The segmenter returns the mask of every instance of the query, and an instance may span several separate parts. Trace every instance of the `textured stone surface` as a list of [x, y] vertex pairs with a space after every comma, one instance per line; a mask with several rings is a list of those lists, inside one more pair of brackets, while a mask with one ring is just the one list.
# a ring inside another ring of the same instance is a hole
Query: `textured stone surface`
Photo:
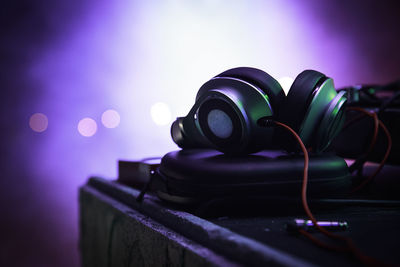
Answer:
[[166, 206], [155, 197], [151, 195], [146, 195], [144, 201], [140, 203], [136, 201], [136, 197], [140, 194], [137, 190], [105, 179], [93, 177], [89, 179], [88, 183], [82, 190], [97, 190], [109, 198], [124, 204], [162, 224], [170, 231], [174, 231], [204, 246], [204, 247], [228, 258], [235, 262], [248, 266], [311, 266], [312, 264], [297, 257], [295, 257], [281, 250], [277, 250], [267, 243], [262, 243], [255, 240], [231, 231], [228, 229], [184, 211], [175, 209], [169, 206]]
[[148, 217], [141, 214], [125, 205], [118, 202], [90, 187], [86, 186], [80, 190], [80, 247], [83, 267], [94, 266], [98, 267], [119, 266], [240, 266], [202, 246], [172, 231]]

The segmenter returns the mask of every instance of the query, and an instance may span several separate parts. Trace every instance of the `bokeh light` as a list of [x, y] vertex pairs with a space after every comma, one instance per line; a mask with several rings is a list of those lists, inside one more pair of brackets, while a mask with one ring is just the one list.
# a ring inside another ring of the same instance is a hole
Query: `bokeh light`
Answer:
[[[86, 182], [87, 176], [96, 174], [111, 179], [117, 177], [116, 159], [138, 160], [145, 157], [161, 156], [170, 151], [178, 149], [170, 135], [170, 122], [177, 116], [186, 116], [194, 103], [197, 91], [206, 81], [227, 69], [242, 66], [259, 68], [277, 79], [284, 76], [295, 77], [305, 69], [315, 69], [333, 78], [337, 87], [363, 83], [379, 84], [389, 82], [399, 76], [400, 48], [400, 30], [397, 12], [381, 3], [360, 5], [357, 1], [259, 1], [181, 1], [177, 0], [157, 1], [106, 1], [78, 0], [53, 2], [52, 1], [7, 1], [12, 9], [2, 8], [7, 23], [1, 48], [8, 47], [1, 61], [9, 67], [2, 69], [3, 89], [10, 101], [5, 101], [2, 125], [7, 125], [7, 131], [3, 131], [8, 161], [24, 167], [15, 169], [15, 164], [9, 164], [9, 171], [14, 179], [3, 179], [5, 183], [14, 186], [5, 189], [4, 202], [16, 216], [2, 216], [16, 226], [19, 238], [12, 235], [2, 243], [17, 248], [23, 247], [10, 257], [12, 263], [0, 265], [67, 266], [78, 266], [78, 219], [77, 188]], [[42, 112], [48, 116], [49, 125], [32, 122], [28, 119], [34, 112]], [[116, 109], [121, 120], [116, 129], [102, 128], [117, 124], [117, 120], [105, 118], [107, 109]], [[287, 92], [293, 79], [278, 80]], [[25, 221], [33, 214], [41, 214], [34, 220]], [[59, 256], [61, 260], [58, 264], [50, 261]], [[28, 251], [27, 255], [20, 257], [20, 251]], [[326, 10], [330, 10], [335, 16], [326, 15]], [[14, 263], [25, 258], [25, 264]]]
[[103, 125], [107, 128], [115, 128], [119, 125], [120, 121], [120, 116], [118, 112], [112, 109], [108, 109], [110, 110], [107, 110], [102, 114], [101, 121]]
[[169, 107], [167, 104], [160, 102], [153, 104], [150, 111], [153, 121], [158, 125], [166, 125], [170, 123], [171, 121], [171, 112]]
[[286, 76], [285, 77], [281, 77], [278, 81], [280, 84], [286, 95], [287, 95], [289, 90], [290, 90], [290, 88], [293, 83], [294, 79], [290, 77]]
[[86, 137], [90, 137], [94, 135], [97, 131], [97, 124], [93, 119], [89, 118], [84, 118], [78, 122], [78, 130], [81, 135]]
[[32, 130], [36, 132], [43, 132], [47, 129], [48, 125], [48, 119], [46, 115], [42, 113], [36, 113], [31, 116], [29, 121], [29, 125]]

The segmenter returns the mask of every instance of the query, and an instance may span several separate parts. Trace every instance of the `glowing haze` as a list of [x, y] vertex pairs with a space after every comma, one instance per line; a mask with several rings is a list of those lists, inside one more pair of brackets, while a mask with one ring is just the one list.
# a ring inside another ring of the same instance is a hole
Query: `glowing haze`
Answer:
[[[350, 1], [279, 1], [245, 0], [234, 1], [212, 0], [196, 1], [171, 0], [159, 1], [104, 0], [60, 1], [41, 0], [26, 4], [28, 8], [18, 9], [10, 16], [8, 25], [22, 29], [13, 42], [6, 42], [17, 55], [24, 53], [16, 68], [23, 69], [23, 75], [18, 71], [9, 79], [16, 84], [3, 87], [14, 93], [7, 107], [12, 109], [16, 98], [21, 98], [18, 110], [9, 110], [4, 115], [18, 114], [19, 119], [7, 118], [8, 123], [22, 125], [21, 131], [7, 131], [16, 162], [28, 173], [26, 181], [3, 179], [12, 182], [17, 198], [35, 219], [50, 218], [41, 222], [41, 227], [54, 226], [57, 234], [72, 244], [77, 244], [77, 188], [84, 183], [89, 175], [98, 175], [108, 178], [116, 178], [118, 159], [134, 159], [162, 155], [177, 148], [170, 138], [170, 123], [178, 116], [186, 116], [193, 104], [197, 91], [204, 82], [227, 69], [242, 66], [256, 67], [264, 70], [280, 81], [287, 90], [294, 79], [303, 69], [316, 69], [335, 79], [336, 86], [343, 86], [357, 82], [383, 82], [378, 77], [390, 78], [389, 70], [398, 65], [398, 42], [385, 40], [385, 36], [394, 32], [385, 30], [389, 25], [379, 28], [380, 23], [395, 24], [399, 18], [388, 20], [387, 16], [375, 17], [375, 8]], [[31, 12], [31, 7], [37, 7], [37, 12], [30, 15], [30, 20], [21, 20], [24, 14]], [[32, 231], [23, 214], [23, 221], [28, 233], [37, 232], [41, 239], [41, 231]], [[44, 255], [64, 255], [65, 249], [51, 244], [49, 246], [60, 249], [60, 253], [44, 253]], [[39, 39], [35, 45], [25, 44], [22, 40]], [[342, 5], [352, 6], [354, 11], [343, 9]], [[41, 244], [43, 240], [32, 239], [34, 245]], [[15, 239], [15, 247], [20, 247], [20, 240]], [[16, 62], [12, 56], [6, 64]], [[25, 88], [20, 95], [17, 88]], [[22, 233], [24, 240], [31, 240]], [[10, 27], [10, 33], [18, 32]], [[30, 1], [8, 1], [26, 3]], [[367, 65], [371, 58], [376, 60]], [[46, 264], [53, 267], [59, 264]], [[28, 200], [27, 192], [32, 194]]]
[[[166, 1], [160, 2], [147, 1], [139, 3], [128, 1], [102, 2], [91, 9], [80, 21], [79, 26], [68, 32], [68, 36], [53, 43], [39, 56], [31, 69], [31, 76], [41, 83], [46, 93], [40, 103], [60, 119], [54, 121], [55, 129], [44, 145], [40, 161], [50, 164], [54, 153], [62, 152], [75, 158], [77, 166], [86, 174], [97, 172], [111, 176], [115, 176], [115, 161], [119, 158], [138, 158], [162, 154], [176, 148], [169, 135], [169, 124], [175, 117], [186, 115], [194, 101], [197, 90], [208, 79], [231, 67], [248, 66], [261, 68], [277, 78], [285, 76], [294, 77], [305, 68], [316, 68], [331, 74], [336, 70], [320, 55], [333, 54], [337, 63], [351, 58], [349, 48], [344, 41], [329, 36], [311, 20], [299, 16], [304, 13], [301, 6], [280, 2], [242, 1], [225, 3], [221, 1]], [[106, 135], [101, 127], [90, 141], [81, 140], [74, 132], [78, 121], [85, 117], [93, 118], [99, 125], [103, 111], [111, 105], [121, 118], [121, 124]], [[71, 143], [85, 150], [80, 155], [92, 163], [87, 164], [71, 150]], [[99, 150], [98, 141], [102, 144], [103, 154], [95, 152]]]

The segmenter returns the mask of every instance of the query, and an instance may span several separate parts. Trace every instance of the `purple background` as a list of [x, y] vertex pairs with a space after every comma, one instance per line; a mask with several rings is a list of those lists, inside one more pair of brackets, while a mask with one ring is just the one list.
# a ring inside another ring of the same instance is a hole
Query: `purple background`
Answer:
[[[116, 177], [117, 159], [139, 159], [144, 157], [161, 155], [176, 148], [169, 136], [169, 124], [160, 126], [153, 121], [150, 112], [151, 106], [157, 102], [167, 103], [173, 117], [185, 115], [193, 103], [198, 88], [211, 77], [231, 67], [248, 66], [260, 68], [277, 78], [288, 76], [293, 78], [305, 68], [317, 69], [333, 78], [337, 87], [361, 83], [386, 83], [400, 78], [400, 35], [399, 18], [400, 10], [395, 1], [234, 1], [134, 1], [74, 0], [61, 2], [48, 0], [34, 1], [4, 1], [0, 10], [0, 77], [2, 112], [1, 117], [1, 172], [0, 189], [1, 225], [0, 266], [74, 266], [79, 264], [78, 241], [78, 186], [84, 184], [88, 176], [97, 174], [109, 178]], [[31, 131], [28, 118], [37, 111], [48, 116], [48, 129], [41, 133]], [[91, 138], [78, 134], [77, 125], [83, 117], [91, 117], [97, 122], [98, 130]], [[101, 114], [108, 109], [114, 109], [120, 114], [121, 122], [117, 128], [107, 129], [100, 122]]]

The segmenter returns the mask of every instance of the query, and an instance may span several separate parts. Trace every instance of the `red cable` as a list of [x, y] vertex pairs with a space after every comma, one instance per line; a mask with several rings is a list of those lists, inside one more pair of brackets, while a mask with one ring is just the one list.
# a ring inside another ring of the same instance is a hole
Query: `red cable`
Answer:
[[357, 191], [358, 191], [367, 184], [372, 181], [381, 170], [386, 162], [390, 153], [392, 145], [392, 141], [391, 136], [388, 130], [381, 120], [379, 120], [379, 124], [382, 128], [384, 131], [386, 135], [388, 144], [387, 145], [387, 149], [383, 159], [382, 160], [379, 165], [375, 172], [366, 179], [359, 185], [350, 192], [353, 193]]
[[[374, 179], [381, 170], [386, 162], [391, 150], [392, 144], [392, 140], [389, 132], [385, 125], [384, 125], [382, 121], [379, 120], [376, 113], [374, 112], [370, 112], [364, 109], [357, 107], [349, 107], [346, 109], [362, 112], [363, 114], [373, 118], [374, 122], [374, 134], [370, 145], [368, 150], [366, 154], [366, 158], [372, 151], [372, 150], [376, 143], [378, 134], [379, 126], [383, 129], [386, 135], [388, 144], [386, 152], [383, 158], [378, 167], [372, 175], [371, 175], [349, 193], [354, 193], [358, 191]], [[346, 125], [347, 126], [361, 118], [362, 117], [357, 117]]]
[[330, 232], [323, 227], [319, 225], [317, 221], [311, 211], [308, 205], [307, 200], [307, 190], [308, 176], [309, 156], [306, 148], [304, 144], [299, 136], [292, 128], [287, 125], [280, 122], [274, 121], [275, 124], [288, 130], [295, 138], [299, 144], [304, 155], [304, 160], [303, 179], [301, 196], [302, 200], [303, 207], [307, 215], [314, 225], [320, 232], [333, 239], [339, 240], [345, 242], [346, 246], [333, 246], [322, 241], [305, 232], [306, 231], [300, 231], [303, 235], [307, 237], [312, 241], [322, 247], [333, 250], [338, 251], [349, 251], [364, 264], [370, 266], [380, 266], [384, 265], [384, 264], [364, 254], [355, 246], [353, 242], [350, 238], [335, 234]]
[[[361, 112], [365, 115], [369, 116], [369, 117], [373, 118], [374, 122], [374, 131], [370, 146], [365, 154], [366, 156], [367, 159], [374, 147], [377, 140], [379, 127], [379, 121], [377, 116], [376, 113], [372, 112], [372, 113], [367, 111], [367, 110], [357, 107], [348, 107], [347, 109]], [[343, 128], [344, 129], [348, 127], [348, 126], [362, 118], [363, 116], [359, 117], [357, 117], [346, 124]]]

